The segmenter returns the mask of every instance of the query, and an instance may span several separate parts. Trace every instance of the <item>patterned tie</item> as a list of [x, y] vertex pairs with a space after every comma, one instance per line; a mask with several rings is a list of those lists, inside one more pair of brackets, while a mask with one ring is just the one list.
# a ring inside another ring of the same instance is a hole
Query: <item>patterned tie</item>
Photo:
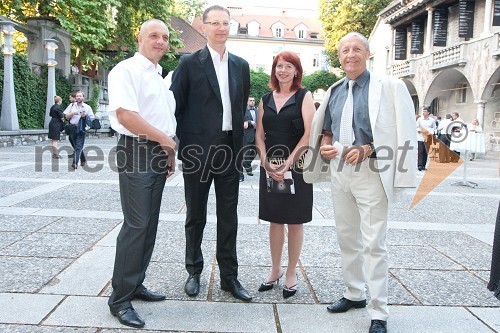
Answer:
[[341, 117], [340, 132], [340, 138], [339, 142], [345, 146], [351, 146], [354, 140], [353, 125], [352, 127], [353, 117], [353, 95], [352, 91], [355, 81], [351, 80], [347, 83], [349, 88], [347, 97], [342, 113]]

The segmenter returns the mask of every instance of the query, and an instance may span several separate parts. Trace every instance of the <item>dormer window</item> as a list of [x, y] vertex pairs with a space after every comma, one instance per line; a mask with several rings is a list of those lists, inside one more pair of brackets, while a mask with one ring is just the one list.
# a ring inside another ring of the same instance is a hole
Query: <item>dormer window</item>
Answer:
[[278, 21], [271, 26], [272, 34], [273, 32], [273, 37], [278, 38], [284, 38], [285, 36], [285, 26], [282, 22]]
[[259, 36], [259, 33], [260, 25], [257, 21], [253, 20], [249, 22], [248, 21], [247, 28], [248, 26], [248, 30], [247, 32], [249, 36]]
[[233, 19], [231, 19], [230, 22], [230, 28], [229, 35], [236, 35], [238, 34], [239, 24], [240, 23]]
[[295, 34], [297, 39], [304, 39], [306, 38], [307, 26], [303, 23], [301, 23], [296, 26], [295, 26], [293, 30], [294, 30]]

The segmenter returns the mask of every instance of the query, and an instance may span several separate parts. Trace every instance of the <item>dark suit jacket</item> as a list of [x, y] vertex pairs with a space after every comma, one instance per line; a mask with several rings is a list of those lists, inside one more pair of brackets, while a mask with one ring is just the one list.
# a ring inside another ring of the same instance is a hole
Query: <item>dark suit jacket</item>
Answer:
[[[255, 135], [256, 127], [251, 124], [251, 122], [253, 119], [250, 111], [247, 107], [245, 114], [245, 122], [247, 122], [248, 126], [244, 131], [244, 144], [253, 143], [255, 140]], [[254, 110], [255, 112], [255, 124], [257, 123], [258, 111], [257, 107], [256, 106]]]
[[[192, 155], [204, 162], [211, 145], [217, 145], [220, 140], [222, 125], [223, 108], [220, 91], [212, 59], [207, 46], [195, 53], [183, 56], [174, 72], [170, 89], [174, 92], [176, 102], [177, 134], [180, 141], [179, 148], [179, 159], [183, 161], [193, 161]], [[243, 144], [243, 120], [249, 94], [250, 83], [249, 68], [248, 62], [237, 56], [229, 53], [228, 64], [229, 88], [232, 116], [232, 133], [234, 151], [238, 156]], [[192, 147], [196, 151], [187, 153]]]

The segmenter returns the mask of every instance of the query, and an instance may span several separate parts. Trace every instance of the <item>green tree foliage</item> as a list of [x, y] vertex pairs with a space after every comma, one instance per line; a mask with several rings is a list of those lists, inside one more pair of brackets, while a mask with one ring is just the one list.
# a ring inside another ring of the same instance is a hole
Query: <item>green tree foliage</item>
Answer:
[[90, 1], [72, 0], [7, 0], [0, 9], [0, 14], [4, 15], [18, 22], [25, 23], [28, 18], [37, 17], [52, 19], [72, 34], [72, 39], [71, 50], [74, 61], [81, 64], [84, 69], [88, 69], [91, 65], [103, 60], [104, 55], [100, 52], [106, 49], [112, 38], [114, 32], [112, 28], [111, 12], [111, 8], [118, 5], [119, 0], [94, 0]]
[[334, 74], [324, 70], [320, 70], [313, 73], [309, 75], [304, 76], [302, 82], [303, 86], [309, 90], [309, 91], [314, 92], [319, 89], [327, 90], [332, 84], [340, 79]]
[[322, 21], [325, 34], [325, 39], [326, 53], [329, 58], [329, 63], [334, 67], [341, 67], [337, 55], [338, 44], [341, 38], [348, 33], [353, 31], [358, 32], [368, 38], [377, 20], [377, 14], [390, 3], [391, 0], [320, 0], [320, 20]]
[[[110, 47], [118, 51], [118, 56], [111, 63], [117, 62], [135, 51], [137, 47], [137, 36], [141, 22], [151, 18], [157, 18], [166, 22], [171, 15], [176, 15], [186, 19], [201, 12], [201, 8], [205, 4], [205, 0], [66, 0], [6, 0], [1, 2], [0, 9], [0, 14], [20, 23], [26, 23], [27, 18], [34, 17], [52, 18], [57, 23], [70, 32], [72, 36], [72, 61], [78, 63], [85, 70], [98, 63], [105, 64], [108, 59], [103, 51], [108, 51]], [[175, 32], [171, 32], [170, 42], [174, 49], [181, 47], [182, 43]]]
[[250, 70], [250, 96], [254, 96], [257, 105], [264, 94], [270, 91], [269, 84], [270, 80], [270, 76], [261, 69], [257, 70], [259, 71]]

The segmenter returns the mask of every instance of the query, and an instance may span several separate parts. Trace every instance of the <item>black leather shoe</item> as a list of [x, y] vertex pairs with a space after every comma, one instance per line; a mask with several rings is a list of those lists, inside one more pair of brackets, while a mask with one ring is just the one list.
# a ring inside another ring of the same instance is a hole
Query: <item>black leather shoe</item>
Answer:
[[74, 163], [73, 162], [71, 166], [73, 169], [77, 169], [78, 166]]
[[86, 162], [84, 161], [82, 161], [81, 164], [82, 167], [86, 166]]
[[74, 153], [70, 154], [69, 153], [68, 158], [73, 158], [74, 157]]
[[223, 282], [221, 280], [221, 289], [225, 291], [231, 292], [232, 296], [236, 298], [246, 302], [249, 302], [253, 299], [250, 295], [236, 278], [234, 278], [229, 281]]
[[145, 326], [145, 322], [143, 321], [135, 310], [134, 308], [130, 307], [125, 309], [121, 310], [116, 313], [112, 313], [113, 316], [117, 317], [120, 323], [124, 325], [136, 328], [141, 328]]
[[189, 276], [185, 284], [185, 285], [184, 289], [187, 295], [192, 297], [198, 295], [200, 290], [200, 274], [196, 273], [195, 274], [189, 275]]
[[369, 333], [386, 333], [387, 331], [387, 323], [386, 321], [378, 320], [372, 320], [371, 323], [371, 325], [369, 329]]
[[142, 291], [134, 295], [134, 298], [146, 301], [152, 302], [161, 301], [166, 299], [166, 296], [161, 294], [152, 292], [145, 288]]
[[343, 297], [341, 299], [327, 307], [327, 311], [334, 313], [342, 313], [347, 311], [352, 308], [362, 308], [366, 307], [366, 300], [356, 301], [352, 301], [347, 299]]

